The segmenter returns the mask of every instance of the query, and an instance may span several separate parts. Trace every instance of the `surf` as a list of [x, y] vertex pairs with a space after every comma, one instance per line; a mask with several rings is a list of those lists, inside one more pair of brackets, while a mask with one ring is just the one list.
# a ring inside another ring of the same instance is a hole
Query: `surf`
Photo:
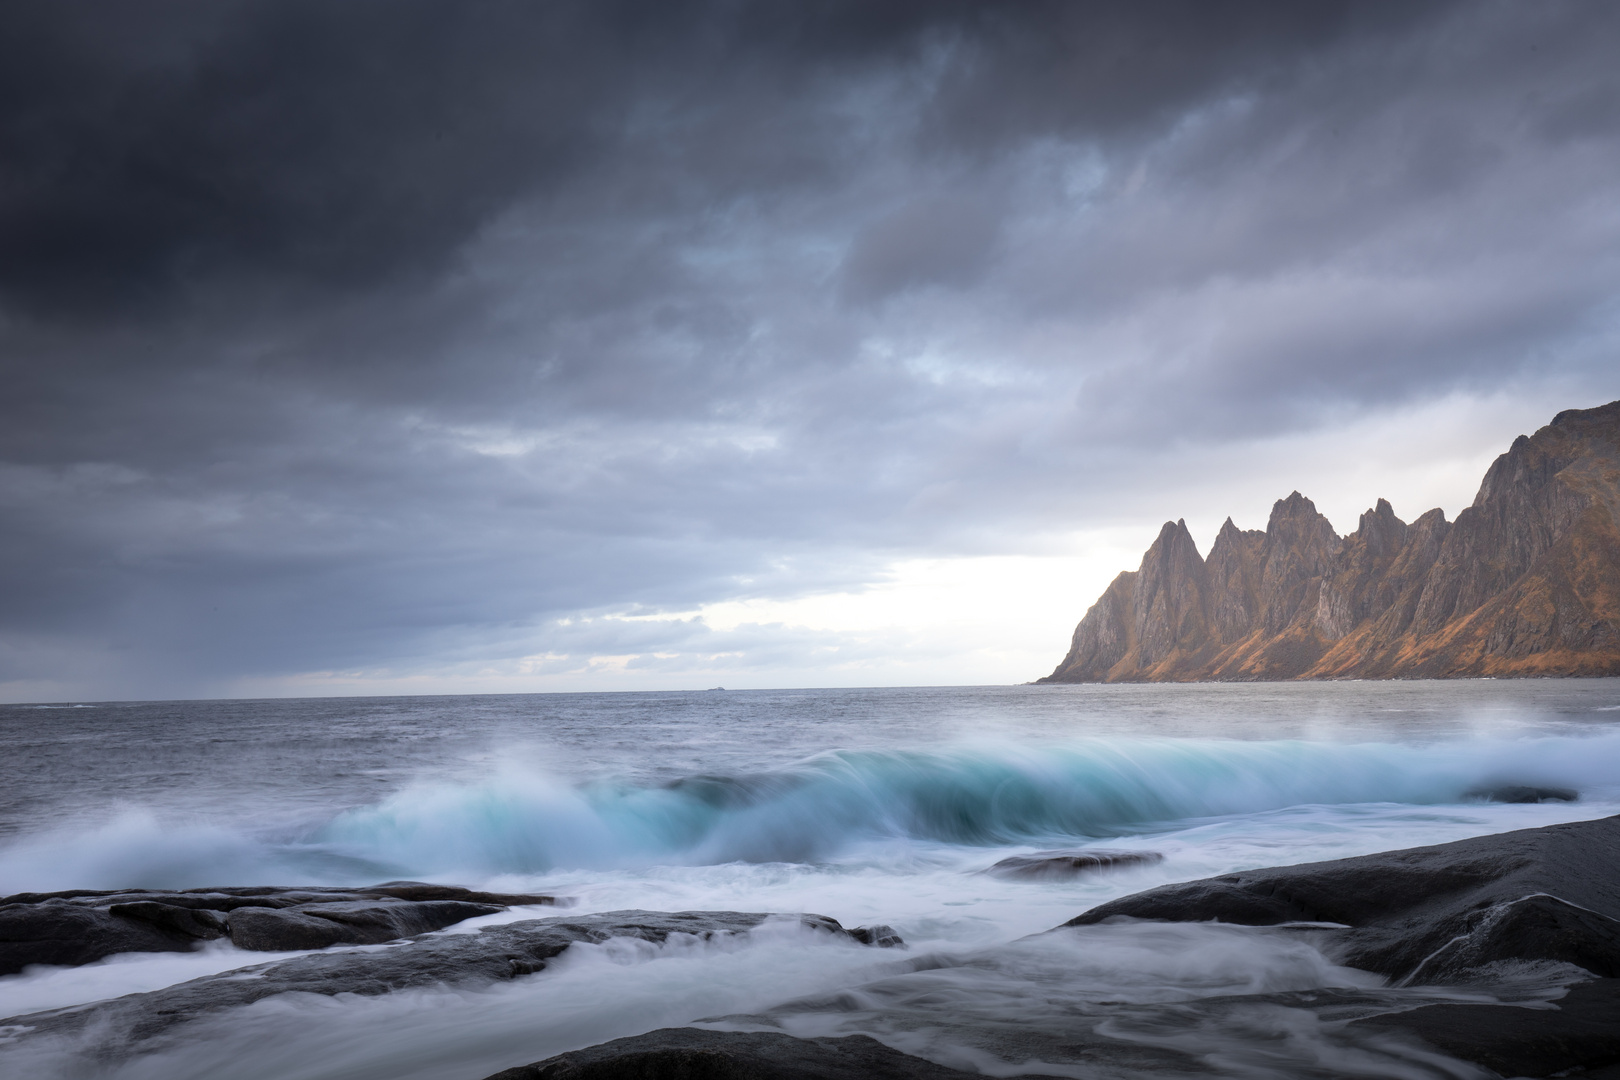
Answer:
[[1023, 845], [1073, 845], [1162, 832], [1184, 823], [1261, 814], [1302, 806], [1464, 804], [1472, 793], [1516, 785], [1576, 791], [1588, 799], [1611, 798], [1620, 774], [1620, 732], [1587, 736], [1477, 737], [1425, 743], [1091, 737], [1054, 741], [969, 740], [930, 749], [832, 750], [777, 768], [734, 774], [693, 774], [662, 783], [602, 780], [574, 783], [543, 770], [508, 764], [473, 780], [421, 780], [381, 799], [299, 822], [257, 828], [250, 819], [166, 818], [159, 807], [126, 807], [102, 824], [21, 837], [0, 851], [0, 889], [185, 885], [298, 879], [348, 884], [399, 876], [485, 880], [496, 875], [752, 863], [821, 864], [876, 844], [987, 848]]

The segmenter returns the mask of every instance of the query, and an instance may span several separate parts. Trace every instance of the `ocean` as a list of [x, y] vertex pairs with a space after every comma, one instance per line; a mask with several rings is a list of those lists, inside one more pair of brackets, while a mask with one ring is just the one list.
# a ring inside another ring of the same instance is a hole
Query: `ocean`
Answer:
[[[1256, 1005], [1254, 996], [1311, 990], [1403, 1000], [1480, 1000], [1481, 988], [1402, 988], [1334, 964], [1301, 933], [1214, 925], [1112, 925], [1045, 933], [1100, 902], [1156, 885], [1243, 869], [1329, 859], [1620, 813], [1620, 680], [1578, 680], [991, 687], [0, 705], [0, 894], [81, 888], [366, 884], [405, 878], [571, 898], [570, 915], [632, 908], [822, 913], [849, 925], [889, 924], [907, 941], [903, 949], [862, 948], [780, 919], [740, 938], [576, 945], [544, 971], [490, 987], [419, 989], [374, 996], [287, 994], [184, 1026], [133, 1056], [108, 1053], [95, 1034], [46, 1046], [26, 1038], [28, 1012], [81, 1005], [274, 959], [214, 941], [193, 954], [127, 954], [75, 969], [35, 968], [1, 982], [0, 1076], [268, 1080], [466, 1080], [608, 1039], [690, 1022], [812, 1035], [862, 1033], [945, 1064], [995, 1075], [1166, 1076], [1153, 1054], [1168, 1047], [1210, 1076], [1470, 1076], [1456, 1064], [1341, 1031], [1328, 1011]], [[982, 873], [1000, 858], [1056, 848], [1151, 851], [1163, 862], [1059, 881], [1006, 879]], [[1479, 795], [1511, 784], [1577, 790], [1575, 802], [1496, 804]], [[1083, 1032], [1097, 1032], [1142, 1054], [1079, 1049]], [[517, 908], [445, 931], [560, 913]], [[1521, 999], [1542, 992], [1527, 975]]]

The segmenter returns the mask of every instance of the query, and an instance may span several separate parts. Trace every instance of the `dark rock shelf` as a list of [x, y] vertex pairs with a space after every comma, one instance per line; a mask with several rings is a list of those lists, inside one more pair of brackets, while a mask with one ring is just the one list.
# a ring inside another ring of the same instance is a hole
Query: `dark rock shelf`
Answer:
[[1008, 857], [996, 863], [983, 872], [1000, 877], [1046, 880], [1063, 879], [1101, 871], [1156, 864], [1163, 861], [1163, 855], [1154, 852], [1095, 850], [1055, 850]]
[[1080, 927], [1119, 917], [1176, 921], [1217, 921], [1256, 926], [1303, 922], [1340, 924], [1333, 947], [1341, 962], [1409, 983], [1439, 984], [1473, 977], [1482, 969], [1503, 961], [1541, 961], [1570, 964], [1602, 977], [1620, 977], [1620, 817], [1557, 825], [1363, 857], [1246, 872], [1160, 887], [1098, 906], [1066, 924]]
[[30, 965], [78, 966], [121, 952], [188, 951], [202, 942], [227, 936], [240, 948], [258, 951], [296, 951], [345, 944], [376, 944], [440, 929], [473, 917], [497, 913], [510, 906], [555, 905], [558, 898], [546, 895], [499, 894], [416, 882], [393, 882], [357, 889], [248, 887], [169, 891], [72, 891], [17, 894], [0, 899], [0, 975], [13, 974]]
[[[676, 933], [704, 939], [747, 933], [773, 916], [765, 913], [715, 912], [656, 912], [633, 910], [582, 916], [525, 920], [463, 933], [418, 935], [381, 950], [341, 950], [316, 953], [239, 969], [109, 1001], [0, 1020], [0, 1026], [25, 1019], [29, 1037], [71, 1034], [92, 1028], [101, 1033], [102, 1052], [119, 1056], [139, 1051], [140, 1045], [182, 1023], [284, 993], [379, 995], [403, 989], [440, 985], [483, 986], [541, 972], [550, 960], [574, 944], [628, 937], [660, 944]], [[799, 915], [802, 924], [828, 936], [880, 947], [903, 944], [888, 927], [846, 929], [836, 920], [821, 915]]]
[[496, 1073], [487, 1080], [961, 1080], [972, 1075], [896, 1051], [867, 1036], [803, 1039], [767, 1032], [719, 1032], [689, 1028], [673, 1028], [617, 1040]]

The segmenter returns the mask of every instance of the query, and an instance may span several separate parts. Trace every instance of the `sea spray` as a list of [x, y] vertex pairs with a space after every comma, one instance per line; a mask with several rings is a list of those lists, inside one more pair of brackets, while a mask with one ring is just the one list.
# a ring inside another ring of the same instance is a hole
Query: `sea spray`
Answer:
[[532, 873], [561, 868], [617, 868], [671, 863], [810, 862], [839, 857], [858, 844], [894, 839], [969, 846], [1083, 842], [1189, 819], [1249, 814], [1303, 804], [1397, 803], [1435, 805], [1460, 802], [1470, 792], [1507, 783], [1562, 785], [1595, 794], [1613, 790], [1620, 775], [1620, 735], [1585, 738], [1477, 739], [1432, 746], [1308, 742], [1097, 738], [1054, 744], [979, 743], [928, 751], [844, 751], [827, 753], [783, 770], [737, 777], [694, 777], [659, 787], [597, 783], [571, 788], [545, 776], [509, 771], [482, 784], [417, 786], [372, 806], [344, 812], [309, 840], [334, 852], [432, 873]]
[[[572, 947], [544, 972], [486, 986], [402, 990], [380, 995], [285, 994], [190, 1022], [180, 1035], [114, 1053], [131, 1034], [114, 1025], [90, 1026], [77, 1036], [24, 1039], [0, 1048], [0, 1069], [48, 1080], [94, 1075], [109, 1080], [231, 1076], [237, 1080], [427, 1080], [448, 1075], [475, 1076], [651, 1028], [694, 1023], [725, 1029], [779, 1029], [805, 1036], [869, 1033], [922, 1057], [1006, 1075], [1006, 1053], [1062, 1060], [1082, 1046], [1085, 1065], [1040, 1070], [1045, 1075], [1136, 1076], [1155, 1043], [1180, 1042], [1170, 1064], [1260, 1047], [1270, 1062], [1195, 1070], [1202, 1076], [1313, 1076], [1301, 1066], [1339, 1061], [1364, 1065], [1323, 1075], [1438, 1077], [1463, 1074], [1425, 1067], [1407, 1048], [1383, 1048], [1313, 1021], [1301, 1006], [1231, 1008], [1232, 995], [1327, 991], [1389, 1009], [1443, 1000], [1491, 1000], [1483, 991], [1386, 988], [1378, 977], [1334, 965], [1308, 934], [1270, 928], [1145, 924], [1067, 929], [987, 949], [923, 940], [906, 952], [862, 949], [781, 921], [731, 939], [674, 938], [662, 945], [623, 939]], [[1233, 1026], [1295, 1029], [1287, 1040], [1258, 1040]]]
[[978, 848], [1074, 844], [1176, 830], [1190, 822], [1258, 814], [1299, 806], [1453, 805], [1474, 791], [1513, 783], [1575, 789], [1588, 800], [1611, 797], [1620, 783], [1620, 733], [1513, 738], [1475, 737], [1423, 744], [1102, 737], [1040, 742], [976, 741], [929, 749], [831, 751], [788, 766], [736, 775], [692, 775], [662, 784], [595, 781], [575, 785], [537, 770], [506, 766], [481, 781], [422, 781], [369, 805], [339, 811], [322, 821], [256, 827], [238, 816], [165, 818], [150, 808], [128, 808], [103, 826], [66, 828], [22, 837], [0, 851], [0, 892], [78, 887], [183, 887], [234, 882], [358, 884], [397, 876], [481, 880], [499, 875], [732, 863], [813, 863], [844, 859], [876, 843]]

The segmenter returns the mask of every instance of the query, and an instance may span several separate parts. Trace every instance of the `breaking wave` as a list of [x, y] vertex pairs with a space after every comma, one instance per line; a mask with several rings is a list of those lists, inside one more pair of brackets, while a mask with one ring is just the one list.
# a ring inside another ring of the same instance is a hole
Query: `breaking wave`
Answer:
[[1475, 739], [1423, 746], [1318, 742], [1097, 738], [1054, 744], [964, 744], [928, 751], [843, 751], [827, 753], [779, 770], [740, 776], [691, 776], [666, 785], [574, 784], [514, 769], [475, 784], [420, 784], [289, 834], [265, 835], [238, 824], [165, 824], [150, 812], [128, 813], [101, 829], [25, 839], [0, 852], [0, 889], [300, 881], [359, 881], [402, 876], [529, 874], [565, 869], [829, 860], [874, 840], [974, 846], [1082, 842], [1150, 831], [1190, 819], [1231, 817], [1303, 805], [1389, 803], [1435, 805], [1462, 802], [1472, 790], [1507, 785], [1557, 786], [1609, 798], [1620, 783], [1620, 735], [1505, 740]]

